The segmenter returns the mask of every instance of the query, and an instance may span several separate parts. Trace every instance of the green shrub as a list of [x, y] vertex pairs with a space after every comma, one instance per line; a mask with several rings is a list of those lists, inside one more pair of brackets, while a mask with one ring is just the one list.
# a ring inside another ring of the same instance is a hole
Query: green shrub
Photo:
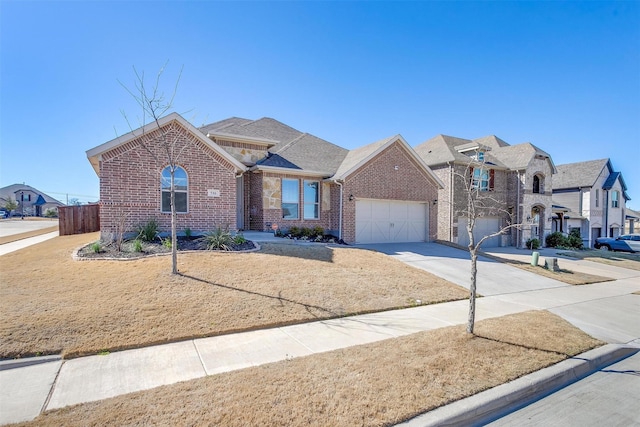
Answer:
[[173, 248], [172, 247], [172, 239], [169, 237], [165, 239], [161, 239], [162, 243], [163, 246], [169, 249]]
[[233, 243], [239, 245], [244, 243], [247, 241], [243, 234], [242, 233], [238, 233], [234, 236], [233, 241]]
[[554, 232], [548, 235], [547, 235], [545, 239], [545, 243], [547, 247], [555, 247], [553, 248], [562, 247], [566, 247], [567, 245], [567, 241], [568, 239], [560, 232]]
[[313, 236], [319, 237], [323, 237], [324, 235], [324, 230], [322, 227], [318, 226], [317, 226], [313, 228]]
[[188, 227], [187, 226], [184, 230], [185, 237], [188, 239], [191, 239], [192, 235], [192, 230]]
[[218, 227], [216, 230], [206, 233], [200, 240], [205, 243], [207, 249], [212, 250], [231, 250], [231, 245], [233, 242], [233, 238], [229, 230]]
[[314, 237], [314, 233], [312, 229], [307, 227], [302, 227], [301, 231], [302, 237], [306, 238], [307, 239]]
[[158, 236], [158, 232], [159, 226], [158, 222], [153, 218], [145, 223], [138, 225], [136, 229], [138, 232], [138, 238], [143, 241], [150, 242], [154, 241]]
[[288, 233], [293, 237], [297, 238], [302, 237], [303, 233], [301, 228], [296, 226], [292, 226], [291, 228], [290, 226]]
[[583, 242], [580, 233], [580, 229], [578, 228], [573, 228], [570, 232], [568, 237], [566, 246], [571, 247], [569, 248], [582, 249], [583, 247]]
[[142, 241], [139, 239], [135, 239], [133, 242], [133, 251], [136, 252], [142, 252]]
[[526, 246], [528, 249], [532, 249], [534, 250], [539, 249], [540, 245], [540, 241], [536, 238], [531, 238], [526, 241]]
[[98, 242], [94, 242], [91, 246], [91, 250], [95, 253], [100, 253], [102, 250], [102, 245], [100, 241], [96, 241]]
[[58, 216], [57, 211], [54, 209], [50, 209], [52, 208], [45, 210], [45, 217], [50, 218], [54, 218]]

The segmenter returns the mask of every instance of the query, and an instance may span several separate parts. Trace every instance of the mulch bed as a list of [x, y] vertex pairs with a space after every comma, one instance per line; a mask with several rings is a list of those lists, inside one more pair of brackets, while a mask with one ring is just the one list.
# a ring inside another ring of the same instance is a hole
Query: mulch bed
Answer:
[[[100, 251], [96, 252], [93, 248], [93, 243], [85, 246], [77, 251], [77, 257], [88, 259], [136, 259], [141, 257], [165, 254], [171, 254], [171, 248], [164, 245], [162, 240], [158, 239], [152, 242], [142, 242], [142, 251], [134, 251], [134, 241], [131, 240], [123, 242], [121, 251], [118, 251], [115, 244], [102, 245]], [[206, 243], [196, 237], [189, 238], [180, 236], [178, 238], [178, 251], [204, 251], [211, 250], [223, 252], [223, 250], [207, 249]], [[232, 243], [228, 245], [228, 251], [247, 251], [256, 249], [258, 247], [251, 241], [245, 241], [244, 243], [238, 244]]]

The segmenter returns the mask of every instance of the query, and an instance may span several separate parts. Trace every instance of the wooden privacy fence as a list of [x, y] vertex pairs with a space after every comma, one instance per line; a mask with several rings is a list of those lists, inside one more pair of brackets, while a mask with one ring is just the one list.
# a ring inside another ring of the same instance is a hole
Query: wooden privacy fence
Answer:
[[59, 225], [59, 235], [65, 235], [79, 234], [100, 231], [99, 204], [92, 204], [90, 205], [70, 206], [58, 207]]

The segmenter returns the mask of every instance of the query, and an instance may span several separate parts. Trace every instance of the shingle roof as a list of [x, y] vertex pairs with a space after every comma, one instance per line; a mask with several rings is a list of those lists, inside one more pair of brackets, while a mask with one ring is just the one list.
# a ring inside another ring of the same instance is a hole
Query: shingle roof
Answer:
[[473, 141], [466, 139], [458, 138], [440, 134], [415, 147], [414, 149], [426, 164], [430, 166], [445, 164], [451, 162], [463, 162], [465, 163], [469, 161], [469, 157], [456, 151], [454, 147], [471, 143]]
[[511, 145], [494, 135], [490, 135], [483, 137], [474, 139], [473, 142], [488, 146], [492, 148], [497, 148], [510, 146]]
[[593, 186], [605, 167], [608, 167], [610, 172], [612, 171], [611, 165], [609, 159], [600, 159], [590, 161], [571, 163], [557, 166], [557, 173], [553, 179], [553, 189], [560, 189], [584, 187], [589, 187]]
[[535, 156], [539, 156], [548, 158], [551, 164], [553, 170], [554, 166], [550, 155], [533, 144], [529, 143], [523, 143], [515, 145], [499, 147], [491, 151], [492, 155], [499, 159], [504, 164], [509, 168], [513, 170], [519, 170], [526, 169]]
[[241, 136], [257, 138], [263, 138], [271, 140], [278, 141], [282, 144], [287, 143], [303, 134], [299, 131], [272, 118], [265, 117], [257, 120], [251, 120], [239, 118], [230, 118], [201, 127], [200, 130], [205, 134], [219, 132]]
[[319, 172], [328, 177], [333, 175], [347, 155], [348, 150], [331, 143], [308, 133], [304, 133], [295, 139], [285, 144], [279, 144], [269, 157], [258, 163], [259, 165], [281, 167], [293, 167], [293, 168]]
[[[413, 148], [416, 152], [429, 167], [449, 163], [455, 163], [468, 164], [471, 160], [466, 154], [462, 154], [459, 150], [480, 145], [491, 149], [485, 153], [485, 163], [493, 165], [499, 168], [507, 168], [494, 154], [493, 145], [497, 144], [487, 140], [480, 142], [483, 138], [476, 140], [471, 140], [443, 135], [438, 135]], [[484, 137], [491, 138], [504, 142], [495, 137]], [[489, 145], [484, 143], [489, 141]]]

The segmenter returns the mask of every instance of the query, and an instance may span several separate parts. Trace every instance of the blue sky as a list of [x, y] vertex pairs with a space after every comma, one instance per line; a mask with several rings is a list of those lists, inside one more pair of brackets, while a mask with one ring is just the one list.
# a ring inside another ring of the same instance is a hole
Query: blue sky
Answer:
[[129, 131], [122, 109], [136, 121], [135, 103], [117, 81], [134, 86], [133, 66], [152, 78], [168, 59], [169, 63], [162, 80], [169, 92], [182, 66], [183, 70], [174, 109], [197, 126], [233, 116], [256, 119], [266, 115], [349, 149], [400, 133], [413, 146], [441, 133], [469, 139], [494, 134], [512, 144], [530, 141], [551, 154], [556, 164], [609, 157], [625, 179], [632, 199], [628, 206], [640, 211], [640, 1], [605, 2], [503, 2], [244, 2], [0, 1], [0, 186], [24, 182], [64, 201], [66, 196], [92, 202], [99, 198], [98, 178], [87, 160], [85, 151]]

